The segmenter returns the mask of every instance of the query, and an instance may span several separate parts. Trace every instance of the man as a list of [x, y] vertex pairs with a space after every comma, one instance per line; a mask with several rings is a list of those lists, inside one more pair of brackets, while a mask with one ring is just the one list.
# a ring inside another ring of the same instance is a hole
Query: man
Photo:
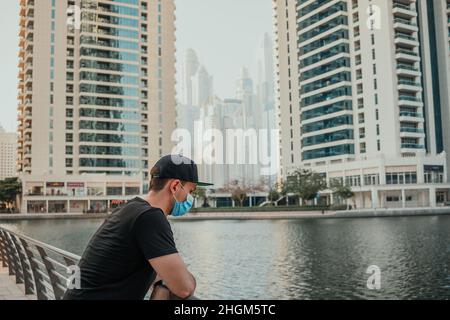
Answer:
[[144, 198], [136, 197], [120, 208], [113, 212], [92, 237], [79, 263], [81, 278], [81, 289], [68, 289], [63, 299], [143, 299], [156, 279], [160, 280], [154, 286], [152, 298], [157, 299], [166, 299], [175, 296], [182, 299], [186, 299], [192, 296], [196, 287], [196, 281], [185, 265], [176, 248], [171, 227], [167, 219], [167, 215], [178, 216], [186, 214], [193, 205], [193, 198], [191, 194], [198, 186], [206, 186], [211, 184], [199, 182], [197, 167], [193, 161], [180, 155], [169, 155], [160, 159], [151, 170], [150, 192]]

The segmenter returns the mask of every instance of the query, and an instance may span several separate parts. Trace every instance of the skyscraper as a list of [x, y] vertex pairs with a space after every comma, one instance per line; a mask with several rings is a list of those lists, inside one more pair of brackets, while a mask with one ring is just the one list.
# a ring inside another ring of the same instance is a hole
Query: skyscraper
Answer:
[[17, 137], [16, 133], [6, 132], [0, 125], [0, 180], [4, 180], [5, 178], [9, 178], [17, 176], [16, 165], [17, 143]]
[[214, 96], [213, 83], [213, 78], [207, 71], [205, 67], [202, 64], [197, 70], [197, 72], [191, 77], [192, 99], [192, 105], [198, 106], [200, 107], [212, 101]]
[[[349, 185], [356, 191], [355, 203], [358, 208], [435, 206], [437, 202], [445, 202], [449, 196], [449, 186], [447, 182], [447, 162], [443, 138], [442, 120], [436, 112], [448, 118], [448, 87], [444, 87], [433, 70], [433, 63], [446, 66], [440, 77], [448, 77], [448, 54], [437, 54], [438, 43], [448, 48], [448, 31], [443, 19], [447, 19], [447, 1], [441, 1], [437, 8], [425, 1], [406, 0], [296, 1], [274, 1], [277, 43], [278, 105], [280, 116], [279, 126], [282, 136], [281, 152], [284, 178], [293, 169], [298, 167], [309, 168], [325, 175], [328, 182], [336, 180]], [[438, 89], [445, 92], [437, 100], [435, 94]], [[432, 45], [435, 33], [440, 38]], [[333, 203], [333, 195], [325, 194]], [[437, 21], [426, 21], [435, 16]], [[441, 31], [435, 32], [429, 28], [436, 28]]]
[[[78, 0], [60, 1], [20, 0], [19, 107], [19, 124], [18, 169], [23, 178], [24, 188], [24, 201], [22, 210], [56, 211], [85, 210], [111, 207], [113, 199], [122, 200], [126, 197], [146, 190], [148, 186], [149, 168], [162, 155], [172, 150], [171, 134], [175, 127], [175, 49], [174, 2], [157, 0], [117, 0], [113, 2]], [[77, 203], [63, 197], [71, 194], [80, 196]], [[90, 202], [93, 195], [98, 195], [98, 201], [93, 207]], [[54, 201], [47, 197], [56, 195], [60, 197]]]
[[200, 65], [196, 52], [192, 49], [188, 49], [182, 62], [180, 76], [180, 96], [179, 94], [181, 104], [186, 105], [193, 105], [192, 96], [193, 92], [192, 85], [192, 78], [196, 73]]
[[[274, 71], [274, 53], [273, 42], [270, 36], [265, 32], [258, 50], [257, 59], [257, 69], [256, 98], [257, 96], [256, 102], [258, 109], [258, 111], [261, 115], [261, 128], [270, 132], [275, 129], [276, 125], [275, 108], [275, 102], [274, 98], [275, 94]], [[270, 138], [270, 133], [267, 136], [267, 147], [266, 154], [270, 155], [274, 154], [274, 158], [277, 159], [279, 151], [277, 140], [275, 145]], [[277, 182], [277, 174], [266, 176], [267, 185], [272, 186]], [[270, 165], [272, 172], [278, 172], [279, 170], [278, 163], [271, 163]]]
[[273, 51], [273, 44], [272, 40], [269, 35], [265, 33], [258, 49], [257, 58], [257, 81], [256, 90], [259, 103], [263, 105], [265, 109], [272, 109], [274, 104], [274, 74]]

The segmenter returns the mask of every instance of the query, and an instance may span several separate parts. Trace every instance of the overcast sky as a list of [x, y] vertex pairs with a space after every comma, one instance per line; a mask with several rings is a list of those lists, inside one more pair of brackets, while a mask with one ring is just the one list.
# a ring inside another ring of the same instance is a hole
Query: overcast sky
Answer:
[[176, 0], [177, 10], [177, 60], [181, 61], [187, 48], [191, 48], [196, 51], [200, 61], [214, 78], [214, 90], [221, 98], [234, 97], [235, 81], [240, 73], [240, 68], [246, 65], [254, 75], [256, 52], [265, 32], [272, 36], [272, 5], [271, 0]]
[[[234, 96], [235, 81], [242, 66], [250, 67], [250, 71], [254, 70], [254, 66], [256, 51], [264, 32], [272, 33], [272, 13], [271, 0], [175, 0], [177, 7], [176, 13], [177, 19], [177, 60], [180, 61], [186, 49], [191, 48], [196, 51], [201, 62], [214, 77], [214, 90], [222, 98]], [[0, 73], [0, 124], [8, 131], [15, 131], [17, 122], [17, 102], [18, 24], [19, 2], [15, 0], [3, 1], [0, 13], [0, 37], [2, 46], [0, 53], [1, 68]]]

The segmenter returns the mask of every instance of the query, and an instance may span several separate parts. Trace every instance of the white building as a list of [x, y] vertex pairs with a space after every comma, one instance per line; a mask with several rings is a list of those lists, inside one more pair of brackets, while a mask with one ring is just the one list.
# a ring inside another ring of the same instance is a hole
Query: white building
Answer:
[[[22, 180], [24, 193], [22, 211], [69, 211], [73, 209], [68, 189], [79, 188], [77, 201], [83, 201], [81, 210], [97, 210], [98, 206], [89, 207], [92, 194], [89, 190], [89, 180], [99, 184], [99, 191], [94, 193], [102, 196], [106, 202], [105, 208], [111, 208], [114, 201], [131, 197], [131, 193], [147, 191], [149, 178], [149, 168], [163, 155], [170, 153], [172, 149], [171, 135], [175, 127], [175, 1], [133, 0], [109, 2], [85, 1], [28, 1], [20, 1], [19, 100], [18, 112], [19, 122], [18, 169]], [[59, 204], [53, 203], [54, 197], [58, 197]], [[72, 18], [72, 23], [67, 24], [68, 18]]]
[[[300, 167], [326, 174], [326, 180], [337, 179], [352, 186], [356, 194], [354, 200], [357, 208], [434, 206], [449, 200], [447, 160], [449, 132], [449, 87], [445, 86], [449, 71], [448, 38], [446, 1], [385, 0], [311, 1], [294, 1], [274, 0], [277, 71], [277, 105], [279, 116], [278, 125], [281, 131], [281, 158], [283, 178], [292, 170]], [[324, 192], [332, 204], [334, 200], [330, 192]], [[433, 28], [439, 31], [434, 38]], [[437, 51], [445, 46], [445, 52]]]
[[17, 134], [6, 132], [0, 125], [0, 180], [4, 180], [6, 178], [16, 177], [17, 175], [16, 165], [17, 151]]

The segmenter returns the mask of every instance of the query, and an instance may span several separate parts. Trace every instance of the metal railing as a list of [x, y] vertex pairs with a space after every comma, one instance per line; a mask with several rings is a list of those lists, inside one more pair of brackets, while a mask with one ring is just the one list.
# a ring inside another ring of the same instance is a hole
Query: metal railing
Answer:
[[26, 295], [35, 295], [38, 300], [58, 300], [62, 299], [71, 279], [73, 267], [77, 265], [80, 257], [76, 255], [46, 244], [28, 237], [0, 227], [0, 262], [4, 268], [8, 268], [10, 276], [15, 276], [16, 284], [24, 284]]

